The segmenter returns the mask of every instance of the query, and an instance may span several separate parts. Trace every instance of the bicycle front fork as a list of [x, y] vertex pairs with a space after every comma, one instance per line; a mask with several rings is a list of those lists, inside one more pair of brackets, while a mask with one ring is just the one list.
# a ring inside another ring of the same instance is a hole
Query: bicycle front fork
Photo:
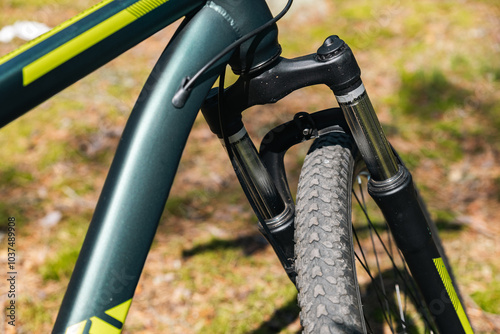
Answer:
[[[224, 142], [241, 183], [261, 223], [264, 234], [275, 250], [290, 278], [294, 281], [293, 262], [293, 204], [284, 173], [282, 159], [287, 146], [329, 132], [336, 124], [347, 123], [345, 130], [351, 133], [370, 173], [369, 192], [379, 206], [431, 311], [438, 327], [444, 333], [472, 333], [471, 328], [450, 279], [449, 269], [444, 263], [433, 239], [425, 209], [421, 204], [410, 174], [390, 145], [382, 129], [361, 79], [361, 72], [350, 48], [337, 36], [329, 36], [315, 54], [293, 59], [278, 58], [268, 63], [265, 67], [241, 76], [235, 84], [225, 90], [222, 100], [225, 107], [224, 120], [228, 127], [222, 131], [218, 103], [215, 94], [207, 99], [202, 110], [212, 131], [222, 138], [225, 130], [228, 137]], [[343, 113], [344, 120], [338, 119], [337, 109], [310, 115], [301, 112], [296, 119], [270, 132], [271, 136], [265, 137], [264, 153], [259, 154], [248, 137], [241, 121], [241, 113], [250, 106], [275, 102], [298, 88], [325, 83], [333, 92]], [[265, 166], [260, 158], [270, 152]], [[445, 303], [441, 300], [445, 297], [450, 303]]]

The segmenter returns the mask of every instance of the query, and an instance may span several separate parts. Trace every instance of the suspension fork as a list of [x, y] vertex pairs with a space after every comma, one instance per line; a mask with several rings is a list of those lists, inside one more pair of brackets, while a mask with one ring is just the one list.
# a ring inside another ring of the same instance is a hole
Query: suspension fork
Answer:
[[[264, 166], [257, 162], [259, 155], [247, 139], [240, 114], [250, 106], [276, 102], [296, 89], [317, 84], [325, 84], [332, 90], [343, 113], [345, 120], [371, 175], [369, 191], [385, 216], [397, 244], [404, 255], [407, 263], [441, 331], [447, 333], [471, 333], [471, 328], [450, 279], [449, 268], [444, 264], [429, 227], [428, 215], [421, 204], [410, 174], [399, 157], [395, 154], [382, 129], [361, 79], [361, 71], [350, 48], [337, 36], [329, 36], [315, 54], [292, 59], [279, 58], [253, 72], [244, 74], [232, 86], [225, 90], [222, 100], [227, 109], [224, 115], [226, 127], [224, 131], [236, 141], [229, 140], [230, 145], [245, 145], [251, 159], [242, 159], [240, 164], [235, 164], [237, 173], [242, 174], [244, 169], [257, 171], [259, 182], [242, 182], [244, 188], [254, 186], [271, 191], [261, 199], [265, 202], [272, 198], [282, 202], [272, 214], [276, 217], [288, 217], [282, 214], [287, 206], [292, 208], [290, 192], [284, 175], [281, 152], [268, 161], [275, 161]], [[274, 146], [283, 137], [293, 137], [296, 142], [309, 139], [320, 132], [313, 124], [301, 134], [287, 126], [271, 133], [273, 138], [265, 137], [264, 151], [270, 153], [266, 147]], [[222, 138], [222, 131], [218, 117], [218, 102], [215, 92], [206, 100], [202, 111], [212, 131]], [[278, 242], [271, 243], [275, 249], [282, 248], [278, 255], [287, 249], [285, 260], [293, 249], [293, 224], [286, 218], [278, 233], [274, 233]], [[341, 122], [332, 118], [324, 120], [327, 127]], [[262, 223], [273, 234], [273, 228], [263, 219]], [[255, 165], [245, 164], [244, 160], [252, 161]], [[283, 264], [290, 277], [290, 268]], [[246, 143], [236, 140], [239, 135]], [[257, 214], [264, 216], [258, 207]], [[249, 195], [250, 203], [255, 200]], [[261, 157], [265, 156], [261, 147]]]

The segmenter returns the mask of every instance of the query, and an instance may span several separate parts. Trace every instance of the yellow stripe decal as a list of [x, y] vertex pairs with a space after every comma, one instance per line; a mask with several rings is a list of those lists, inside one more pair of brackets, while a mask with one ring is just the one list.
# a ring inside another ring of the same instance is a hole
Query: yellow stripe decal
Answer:
[[57, 26], [46, 33], [34, 39], [15, 50], [0, 58], [0, 65], [15, 57], [29, 49], [34, 46], [51, 37], [78, 21], [89, 15], [108, 4], [114, 0], [105, 0], [97, 4], [84, 11], [70, 19]]
[[26, 86], [69, 60], [123, 28], [154, 9], [167, 2], [169, 0], [141, 0], [116, 14], [71, 40], [50, 52], [23, 68], [23, 84]]
[[451, 279], [443, 261], [441, 257], [433, 259], [434, 263], [445, 286], [446, 290], [448, 294], [461, 323], [464, 330], [466, 334], [474, 334], [471, 326], [455, 290]]

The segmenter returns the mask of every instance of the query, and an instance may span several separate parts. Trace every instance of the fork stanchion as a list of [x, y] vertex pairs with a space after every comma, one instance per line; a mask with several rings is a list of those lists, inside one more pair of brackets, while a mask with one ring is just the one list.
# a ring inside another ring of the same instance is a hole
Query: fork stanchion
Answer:
[[240, 131], [228, 137], [226, 141], [221, 139], [222, 145], [226, 148], [237, 176], [247, 197], [261, 224], [259, 228], [261, 232], [266, 238], [274, 249], [284, 268], [291, 280], [295, 283], [295, 273], [293, 261], [294, 255], [294, 245], [293, 241], [294, 231], [294, 207], [293, 202], [290, 202], [283, 198], [276, 186], [269, 172], [264, 165], [256, 149], [245, 128], [243, 126]]
[[385, 180], [397, 174], [398, 168], [397, 160], [390, 146], [379, 122], [367, 93], [360, 77], [361, 72], [350, 47], [342, 39], [335, 35], [327, 38], [317, 52], [317, 58], [319, 62], [330, 62], [336, 65], [332, 69], [333, 82], [329, 85], [334, 93], [352, 132], [352, 134], [372, 176], [375, 180]]
[[[285, 211], [286, 206], [269, 174], [262, 163], [256, 149], [245, 128], [243, 126], [240, 131], [228, 138], [229, 147], [225, 149], [232, 151], [234, 166], [249, 192], [249, 194], [259, 213], [263, 219], [267, 220], [275, 218]], [[221, 140], [222, 144], [225, 146], [224, 141]]]
[[363, 84], [360, 82], [359, 86], [348, 93], [344, 95], [336, 95], [337, 100], [345, 116], [361, 154], [373, 179], [378, 180], [383, 180], [388, 179], [397, 174], [398, 170], [397, 160], [385, 135]]

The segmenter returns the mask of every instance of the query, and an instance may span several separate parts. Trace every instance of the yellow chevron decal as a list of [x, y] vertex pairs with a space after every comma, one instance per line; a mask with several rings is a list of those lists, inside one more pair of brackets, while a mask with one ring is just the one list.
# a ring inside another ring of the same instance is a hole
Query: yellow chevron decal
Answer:
[[89, 331], [89, 334], [119, 334], [121, 333], [121, 329], [119, 329], [113, 326], [106, 322], [101, 319], [94, 316], [94, 317], [90, 318], [90, 319], [92, 323], [91, 327]]
[[125, 320], [132, 301], [132, 299], [129, 299], [129, 300], [110, 309], [104, 312], [109, 315], [115, 319], [123, 323], [124, 323]]
[[[120, 334], [122, 330], [114, 326], [95, 316], [94, 316], [89, 319], [91, 321], [91, 325], [89, 330], [89, 334]], [[132, 298], [122, 303], [105, 311], [106, 314], [121, 322], [123, 326], [127, 315], [132, 301]], [[83, 334], [85, 327], [87, 323], [87, 319], [81, 322], [71, 326], [66, 329], [65, 334]]]

